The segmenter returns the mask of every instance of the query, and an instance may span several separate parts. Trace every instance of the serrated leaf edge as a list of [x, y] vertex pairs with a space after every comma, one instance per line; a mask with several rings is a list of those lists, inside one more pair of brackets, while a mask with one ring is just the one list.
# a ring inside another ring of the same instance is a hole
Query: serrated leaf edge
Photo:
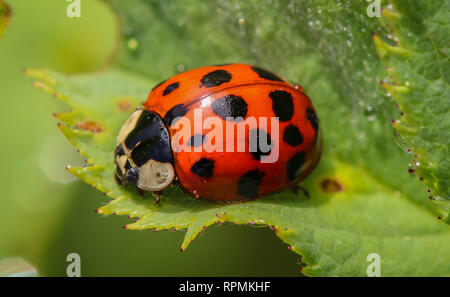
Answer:
[[[417, 135], [420, 131], [420, 127], [415, 116], [412, 113], [409, 106], [404, 101], [405, 97], [412, 91], [410, 86], [405, 84], [389, 83], [383, 80], [381, 83], [386, 92], [397, 102], [399, 108], [402, 112], [402, 117], [392, 121], [393, 126], [396, 131], [402, 135], [409, 136]], [[406, 59], [415, 52], [402, 46], [402, 36], [395, 36], [395, 29], [393, 35], [397, 41], [396, 45], [389, 44], [376, 34], [372, 34], [372, 38], [377, 52], [382, 63], [386, 66], [386, 70], [391, 77], [395, 76], [390, 71], [390, 66], [388, 62], [388, 57], [401, 57]], [[437, 185], [428, 183], [430, 195], [429, 197], [432, 202], [433, 207], [436, 212], [440, 214], [440, 218], [450, 224], [450, 197], [440, 197], [436, 191]], [[417, 171], [421, 181], [425, 181], [425, 176], [429, 175], [427, 171], [433, 171], [433, 168], [424, 168], [422, 164], [429, 164], [433, 163], [428, 161], [421, 151], [412, 146], [405, 149], [414, 156], [413, 160], [413, 164], [421, 164], [420, 166], [416, 166], [412, 171]], [[394, 28], [399, 25], [399, 21], [403, 17], [399, 12], [395, 11], [395, 7], [393, 5], [388, 8], [382, 7], [382, 16]], [[402, 144], [398, 144], [402, 147]]]

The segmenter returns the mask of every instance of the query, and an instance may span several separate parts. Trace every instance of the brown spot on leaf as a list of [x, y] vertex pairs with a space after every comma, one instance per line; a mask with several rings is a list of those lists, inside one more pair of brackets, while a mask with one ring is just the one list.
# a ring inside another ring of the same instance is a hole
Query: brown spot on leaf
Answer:
[[122, 100], [118, 102], [117, 105], [119, 109], [120, 110], [124, 112], [127, 112], [131, 110], [133, 106], [131, 102], [127, 100]]
[[0, 2], [0, 35], [2, 34], [4, 30], [8, 23], [11, 16], [11, 8], [6, 3], [2, 2]]
[[75, 128], [83, 130], [88, 131], [95, 133], [99, 133], [103, 131], [103, 129], [97, 122], [91, 121], [87, 121], [85, 122], [79, 123], [75, 125]]
[[34, 87], [41, 89], [45, 86], [44, 85], [42, 82], [38, 81], [33, 81], [33, 83], [32, 83]]
[[327, 178], [328, 179], [324, 179], [321, 183], [321, 188], [324, 192], [328, 193], [332, 193], [339, 192], [343, 190], [343, 186], [336, 180]]

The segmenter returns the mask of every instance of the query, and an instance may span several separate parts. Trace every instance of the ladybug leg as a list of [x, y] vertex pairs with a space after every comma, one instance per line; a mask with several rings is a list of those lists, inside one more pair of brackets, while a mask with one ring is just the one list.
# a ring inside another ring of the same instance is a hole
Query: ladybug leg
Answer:
[[136, 186], [137, 193], [141, 196], [145, 195], [144, 194], [144, 191], [140, 188]]
[[156, 195], [156, 198], [155, 205], [158, 205], [159, 207], [162, 194], [162, 191], [154, 191], [156, 192], [152, 192]]
[[293, 185], [291, 189], [294, 194], [298, 194], [298, 191], [301, 190], [306, 197], [308, 198], [306, 199], [310, 199], [310, 195], [308, 191], [303, 187], [299, 185]]

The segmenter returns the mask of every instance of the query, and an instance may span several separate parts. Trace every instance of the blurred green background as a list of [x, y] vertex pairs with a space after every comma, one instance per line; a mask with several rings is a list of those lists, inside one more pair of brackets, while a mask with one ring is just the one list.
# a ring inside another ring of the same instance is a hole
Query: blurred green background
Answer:
[[125, 217], [102, 217], [93, 211], [107, 201], [102, 194], [74, 178], [63, 169], [66, 164], [82, 164], [83, 160], [73, 149], [56, 127], [56, 122], [51, 113], [68, 109], [64, 105], [32, 86], [32, 81], [23, 74], [23, 68], [45, 68], [70, 73], [90, 72], [100, 70], [113, 50], [117, 32], [115, 20], [108, 8], [100, 1], [82, 0], [82, 18], [67, 18], [66, 13], [67, 2], [63, 0], [8, 0], [13, 12], [10, 22], [0, 41], [0, 95], [2, 106], [0, 112], [2, 143], [0, 150], [3, 169], [0, 173], [0, 258], [18, 256], [33, 264], [42, 276], [66, 276], [66, 256], [70, 253], [79, 253], [81, 257], [81, 275], [87, 276], [300, 276], [297, 258], [268, 228], [261, 228], [228, 225], [211, 227], [194, 241], [184, 253], [179, 251], [184, 233], [180, 231], [175, 232], [125, 231], [121, 227], [130, 221]]

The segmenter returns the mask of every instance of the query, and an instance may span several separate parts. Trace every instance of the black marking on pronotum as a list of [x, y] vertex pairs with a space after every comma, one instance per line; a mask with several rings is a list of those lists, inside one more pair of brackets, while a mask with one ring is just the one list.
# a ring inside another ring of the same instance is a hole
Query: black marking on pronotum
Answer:
[[118, 185], [123, 185], [123, 183], [121, 179], [117, 174], [118, 173], [114, 174], [114, 178], [115, 180]]
[[159, 125], [161, 121], [160, 117], [155, 113], [147, 110], [143, 110], [133, 130], [130, 131], [125, 140], [125, 145], [128, 149], [132, 149], [135, 145], [143, 139], [148, 138], [148, 133], [151, 132], [156, 135], [160, 129]]
[[[170, 162], [172, 159], [172, 155], [169, 134], [160, 116], [151, 111], [143, 110], [143, 111], [137, 122], [136, 127], [130, 132], [125, 140], [125, 146], [131, 150], [131, 160], [139, 167], [146, 163], [149, 159], [153, 159], [159, 162]], [[125, 169], [132, 167], [127, 160]]]
[[258, 170], [251, 170], [253, 171], [249, 171], [240, 177], [238, 181], [238, 185], [237, 194], [244, 197], [249, 198], [258, 198], [259, 186], [263, 177], [264, 177], [265, 173]]
[[317, 131], [319, 126], [319, 120], [317, 116], [315, 111], [313, 109], [309, 108], [307, 108], [306, 113], [307, 117], [310, 122], [312, 127]]
[[132, 150], [131, 154], [131, 158], [135, 164], [139, 167], [145, 164], [148, 160], [152, 159], [159, 162], [163, 163], [172, 161], [172, 154], [170, 148], [170, 142], [168, 136], [164, 135], [160, 135], [149, 138], [142, 141]]
[[194, 163], [191, 168], [191, 172], [201, 177], [208, 178], [212, 177], [213, 176], [214, 164], [214, 160], [209, 159], [205, 158], [201, 158], [201, 159]]
[[206, 135], [198, 134], [194, 134], [196, 135], [191, 136], [187, 143], [188, 146], [196, 147], [200, 147], [206, 140]]
[[302, 144], [303, 142], [303, 137], [299, 129], [295, 126], [291, 124], [284, 130], [283, 139], [286, 143], [292, 146], [297, 146]]
[[270, 80], [274, 81], [278, 81], [283, 82], [283, 81], [280, 77], [275, 74], [271, 72], [256, 66], [251, 66], [252, 70], [258, 74], [261, 78]]
[[299, 152], [292, 157], [287, 164], [286, 171], [287, 171], [287, 175], [290, 181], [294, 180], [296, 178], [300, 175], [305, 159], [305, 155], [303, 152]]
[[169, 94], [178, 88], [179, 88], [179, 82], [174, 82], [176, 83], [173, 83], [169, 85], [165, 88], [163, 92], [163, 96], [165, 96]]
[[124, 184], [123, 182], [124, 176], [122, 170], [118, 164], [117, 163], [116, 161], [115, 172], [114, 177], [116, 181], [119, 185], [123, 185]]
[[247, 108], [248, 106], [244, 99], [238, 96], [234, 95], [227, 95], [213, 102], [212, 107], [213, 111], [225, 121], [227, 117], [236, 118], [245, 118], [247, 114], [248, 109]]
[[205, 87], [215, 87], [230, 81], [232, 77], [232, 75], [228, 72], [224, 70], [216, 70], [214, 71], [209, 73], [204, 76], [201, 80], [201, 85]]
[[166, 82], [168, 80], [165, 80], [159, 83], [155, 86], [152, 88], [152, 92], [154, 90]]
[[132, 166], [128, 159], [127, 159], [126, 163], [125, 161], [124, 169], [127, 170], [131, 168], [132, 168]]
[[165, 114], [163, 121], [164, 123], [167, 127], [175, 123], [177, 121], [172, 121], [176, 118], [179, 117], [183, 117], [188, 111], [187, 107], [182, 104], [178, 104], [174, 106]]
[[[270, 154], [272, 146], [272, 142], [271, 135], [260, 129], [254, 129], [249, 132], [249, 145], [250, 151], [254, 159], [259, 160], [264, 156], [266, 156]], [[264, 149], [261, 146], [260, 141], [265, 141], [265, 143], [263, 143]]]
[[119, 177], [123, 177], [123, 175], [122, 171], [119, 167], [119, 166], [116, 165], [115, 176]]
[[275, 114], [279, 119], [281, 122], [288, 121], [292, 118], [294, 111], [293, 99], [290, 93], [286, 91], [278, 90], [274, 91], [272, 91], [269, 95], [273, 102], [273, 103], [272, 107]]
[[125, 155], [125, 154], [122, 144], [120, 144], [116, 147], [115, 152], [115, 156], [121, 156]]

